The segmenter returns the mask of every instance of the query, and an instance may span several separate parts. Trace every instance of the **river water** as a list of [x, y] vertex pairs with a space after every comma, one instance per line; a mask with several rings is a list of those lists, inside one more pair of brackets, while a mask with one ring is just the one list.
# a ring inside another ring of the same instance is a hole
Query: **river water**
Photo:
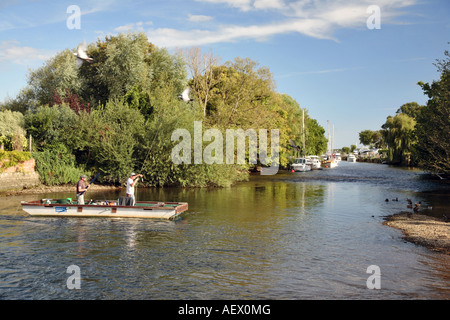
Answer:
[[[423, 179], [422, 172], [375, 164], [342, 162], [337, 168], [301, 173], [282, 172], [273, 176], [252, 175], [249, 181], [221, 189], [137, 189], [137, 200], [184, 201], [189, 202], [189, 210], [174, 222], [144, 219], [73, 218], [29, 217], [20, 207], [20, 201], [52, 197], [59, 198], [75, 196], [65, 193], [0, 197], [0, 299], [274, 299], [278, 300], [317, 299], [450, 299], [449, 257], [404, 241], [400, 231], [383, 225], [383, 217], [406, 209], [406, 198], [421, 202], [429, 214], [440, 215], [448, 209], [449, 186], [442, 181]], [[366, 269], [374, 264], [380, 271], [380, 289], [369, 289], [366, 282], [372, 275]], [[80, 273], [79, 289], [69, 289], [67, 283], [72, 274], [67, 268], [76, 265]], [[122, 194], [118, 192], [90, 194], [90, 197], [116, 199]]]

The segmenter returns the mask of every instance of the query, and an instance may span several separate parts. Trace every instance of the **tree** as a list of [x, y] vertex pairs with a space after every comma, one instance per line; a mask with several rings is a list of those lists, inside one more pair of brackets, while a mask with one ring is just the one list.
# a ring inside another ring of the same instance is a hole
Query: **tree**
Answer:
[[61, 101], [76, 105], [88, 105], [94, 109], [101, 105], [105, 105], [110, 99], [120, 99], [127, 95], [138, 95], [147, 99], [149, 103], [145, 106], [141, 103], [143, 114], [150, 113], [154, 92], [162, 87], [171, 88], [170, 94], [177, 96], [182, 90], [186, 81], [186, 73], [184, 61], [180, 55], [170, 55], [166, 49], [159, 49], [149, 42], [145, 33], [134, 33], [120, 34], [116, 36], [108, 36], [88, 45], [87, 54], [94, 59], [92, 63], [85, 62], [77, 68], [76, 57], [72, 54], [75, 50], [66, 49], [47, 61], [43, 66], [35, 70], [31, 70], [28, 77], [28, 84], [15, 99], [12, 99], [5, 104], [4, 108], [24, 112], [28, 109], [36, 110], [37, 106], [58, 104], [54, 99], [58, 96]]
[[268, 68], [257, 68], [258, 63], [248, 58], [244, 59], [238, 57], [232, 62], [228, 61], [225, 65], [214, 69], [215, 84], [208, 104], [209, 108], [209, 116], [207, 120], [209, 124], [227, 128], [236, 126], [243, 128], [260, 127], [257, 123], [268, 123], [263, 119], [270, 119], [265, 117], [270, 111], [270, 106], [268, 102], [271, 97], [274, 90], [274, 85], [271, 73]]
[[26, 148], [27, 141], [25, 137], [26, 136], [26, 132], [24, 128], [24, 119], [22, 113], [8, 110], [0, 111], [0, 151], [5, 149], [10, 151], [15, 150], [22, 151], [25, 146]]
[[419, 114], [423, 106], [420, 105], [416, 102], [408, 102], [410, 103], [403, 104], [396, 112], [396, 114], [404, 113], [405, 114], [415, 119]]
[[423, 107], [417, 118], [417, 126], [416, 133], [418, 142], [416, 148], [418, 155], [418, 161], [420, 166], [429, 171], [439, 173], [450, 174], [450, 55], [448, 51], [445, 51], [446, 60], [437, 60], [436, 66], [441, 74], [439, 81], [434, 81], [430, 84], [421, 82], [419, 84], [429, 99], [425, 107]]
[[60, 95], [64, 97], [67, 89], [71, 92], [79, 95], [81, 92], [85, 82], [83, 78], [79, 76], [76, 64], [76, 59], [71, 50], [66, 49], [47, 61], [44, 66], [41, 67], [36, 70], [31, 70], [28, 79], [28, 87], [29, 91], [27, 104], [32, 105], [45, 105], [51, 103], [55, 91]]
[[108, 90], [109, 98], [117, 99], [123, 96], [135, 86], [140, 85], [145, 87], [151, 78], [151, 72], [146, 61], [146, 55], [150, 53], [151, 47], [145, 34], [141, 33], [139, 34], [120, 34], [116, 37], [112, 37], [105, 49], [105, 59], [98, 68], [99, 80], [105, 84]]
[[368, 146], [372, 144], [372, 139], [374, 131], [370, 130], [364, 130], [359, 133], [359, 140], [361, 144], [366, 145]]
[[77, 128], [78, 116], [68, 105], [64, 104], [59, 107], [40, 106], [34, 112], [30, 110], [27, 112], [24, 118], [26, 131], [33, 137], [33, 139], [36, 145], [37, 151], [42, 151], [46, 149], [53, 149], [64, 150], [70, 154], [73, 150], [77, 135], [78, 135]]
[[387, 116], [387, 121], [381, 126], [384, 130], [384, 138], [389, 150], [389, 160], [394, 163], [410, 164], [410, 157], [414, 147], [416, 140], [414, 132], [416, 122], [413, 118], [403, 113], [401, 113], [393, 117], [391, 116]]
[[78, 129], [78, 136], [75, 149], [91, 156], [86, 160], [89, 165], [102, 173], [101, 178], [102, 181], [112, 183], [122, 183], [135, 168], [135, 153], [142, 138], [145, 120], [143, 115], [136, 108], [131, 108], [121, 100], [111, 100], [107, 104], [88, 113], [81, 113]]
[[191, 48], [182, 52], [187, 62], [191, 77], [192, 87], [194, 95], [198, 102], [202, 106], [203, 116], [206, 119], [206, 113], [211, 91], [220, 79], [214, 76], [214, 69], [218, 66], [219, 58], [214, 56], [211, 52], [202, 55], [200, 48]]
[[379, 148], [383, 148], [385, 144], [384, 139], [383, 133], [379, 130], [377, 131], [368, 130], [364, 130], [359, 133], [359, 139], [361, 144], [372, 147]]
[[313, 119], [308, 116], [305, 120], [306, 120], [306, 155], [319, 155], [325, 152], [327, 148], [327, 140], [325, 137], [325, 129], [319, 125], [316, 119]]
[[[280, 165], [284, 166], [289, 163], [292, 150], [288, 141], [301, 141], [303, 134], [306, 138], [304, 151], [309, 154], [318, 154], [327, 146], [323, 128], [291, 97], [276, 92], [273, 77], [269, 69], [248, 58], [237, 58], [218, 66], [218, 59], [210, 53], [204, 54], [197, 48], [186, 52], [187, 62], [193, 79], [187, 79], [186, 63], [180, 54], [172, 55], [165, 49], [158, 48], [149, 42], [145, 33], [129, 33], [106, 37], [88, 45], [87, 54], [94, 59], [92, 63], [85, 62], [78, 67], [72, 50], [65, 50], [46, 62], [41, 68], [30, 72], [28, 85], [16, 98], [2, 105], [3, 109], [24, 111], [27, 132], [33, 136], [42, 164], [49, 165], [40, 167], [48, 183], [70, 181], [81, 170], [102, 171], [102, 182], [119, 183], [133, 170], [146, 174], [146, 184], [150, 186], [225, 186], [248, 176], [248, 165], [174, 164], [171, 158], [171, 151], [175, 145], [170, 136], [175, 129], [185, 128], [192, 133], [194, 120], [202, 119], [204, 130], [215, 128], [224, 131], [228, 129], [266, 129], [270, 133], [271, 129], [279, 129]], [[177, 98], [187, 85], [193, 89], [196, 100], [192, 103], [186, 103]], [[60, 176], [67, 172], [72, 173], [60, 180], [53, 176], [56, 171]], [[59, 162], [58, 170], [52, 171], [52, 162]]]
[[76, 159], [74, 152], [79, 140], [83, 138], [79, 125], [79, 116], [67, 104], [63, 104], [57, 107], [39, 106], [35, 111], [28, 110], [24, 118], [25, 122], [25, 127], [28, 133], [33, 136], [34, 148], [37, 152], [32, 153], [33, 158], [36, 159], [36, 167], [42, 182], [48, 185], [54, 185], [68, 183], [75, 183], [81, 174], [89, 174], [89, 171], [76, 163]]
[[348, 154], [349, 154], [351, 149], [348, 147], [342, 147], [341, 150], [343, 153]]
[[90, 108], [89, 103], [86, 104], [80, 101], [78, 97], [75, 93], [72, 93], [69, 89], [65, 89], [65, 96], [63, 97], [55, 90], [54, 94], [51, 101], [50, 100], [49, 106], [51, 107], [55, 105], [60, 106], [65, 103], [66, 104], [74, 111], [78, 114], [79, 114], [79, 112], [83, 110], [83, 111], [90, 112]]

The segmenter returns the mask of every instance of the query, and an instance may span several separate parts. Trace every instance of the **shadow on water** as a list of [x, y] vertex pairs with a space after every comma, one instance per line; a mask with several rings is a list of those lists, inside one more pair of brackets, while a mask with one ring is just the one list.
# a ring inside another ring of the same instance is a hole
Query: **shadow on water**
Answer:
[[[14, 196], [0, 199], [0, 298], [5, 299], [313, 299], [317, 298], [342, 299], [449, 299], [448, 258], [403, 241], [399, 231], [382, 225], [382, 217], [403, 210], [406, 197], [430, 203], [439, 198], [444, 209], [448, 188], [438, 181], [424, 180], [420, 172], [379, 165], [343, 163], [335, 169], [300, 173], [281, 172], [274, 176], [253, 175], [248, 182], [239, 183], [231, 188], [199, 189], [137, 189], [137, 200], [187, 201], [190, 209], [175, 221], [167, 221], [143, 219], [35, 218], [27, 216], [20, 208], [20, 201], [53, 197], [74, 197], [71, 193]], [[371, 265], [378, 265], [382, 273], [382, 290], [367, 290], [367, 269]], [[81, 269], [81, 290], [67, 290], [67, 268], [75, 264]], [[89, 197], [116, 199], [125, 191], [92, 193]], [[401, 202], [383, 201], [397, 196]]]

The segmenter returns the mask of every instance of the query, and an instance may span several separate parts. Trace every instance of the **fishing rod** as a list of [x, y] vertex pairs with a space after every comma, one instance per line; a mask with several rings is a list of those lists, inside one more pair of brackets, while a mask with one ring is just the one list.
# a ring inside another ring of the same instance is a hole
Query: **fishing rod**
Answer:
[[[98, 173], [90, 182], [88, 186], [87, 185], [86, 189], [89, 188], [90, 185], [99, 177], [100, 173]], [[85, 195], [83, 194], [87, 191], [86, 190], [82, 192], [81, 195]]]

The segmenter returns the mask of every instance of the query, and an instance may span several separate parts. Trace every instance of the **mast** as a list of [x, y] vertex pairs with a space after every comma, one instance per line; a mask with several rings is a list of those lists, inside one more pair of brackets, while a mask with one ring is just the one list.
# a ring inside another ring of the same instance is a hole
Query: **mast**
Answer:
[[335, 157], [333, 156], [334, 140], [334, 123], [332, 127], [333, 129], [332, 133], [331, 148], [331, 154], [334, 160]]
[[327, 120], [327, 131], [328, 135], [327, 146], [327, 155], [331, 154], [330, 153], [330, 135], [329, 124], [329, 120]]
[[305, 126], [304, 113], [304, 109], [302, 109], [303, 114], [302, 117], [303, 125], [302, 123], [303, 139], [303, 149], [304, 157], [306, 157], [305, 139]]

